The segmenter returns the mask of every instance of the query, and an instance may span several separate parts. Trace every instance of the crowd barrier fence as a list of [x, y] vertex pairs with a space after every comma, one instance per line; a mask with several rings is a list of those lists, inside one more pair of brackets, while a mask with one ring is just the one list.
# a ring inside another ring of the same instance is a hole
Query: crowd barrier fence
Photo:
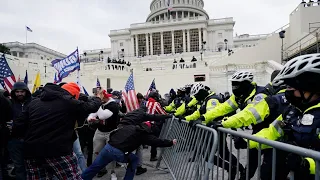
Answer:
[[197, 125], [197, 128], [191, 129], [186, 121], [180, 121], [180, 123], [177, 119], [173, 118], [166, 121], [163, 126], [160, 136], [160, 138], [167, 139], [178, 139], [178, 144], [170, 148], [162, 148], [160, 152], [160, 157], [156, 165], [157, 169], [160, 165], [160, 162], [163, 160], [171, 174], [174, 179], [209, 179], [210, 174], [210, 170], [213, 166], [214, 155], [216, 151], [217, 147], [217, 131], [211, 128], [205, 126]]
[[[218, 128], [218, 132], [215, 130], [199, 124], [195, 129], [188, 127], [188, 122], [184, 121], [180, 122], [177, 119], [173, 118], [164, 123], [160, 136], [160, 138], [167, 139], [177, 139], [178, 141], [177, 145], [170, 148], [162, 148], [161, 150], [159, 159], [157, 163], [157, 169], [160, 165], [161, 161], [163, 161], [169, 170], [174, 180], [184, 180], [189, 179], [202, 180], [224, 180], [231, 176], [233, 164], [236, 164], [236, 171], [235, 180], [240, 178], [239, 168], [240, 164], [239, 160], [243, 161], [245, 158], [245, 162], [242, 163], [244, 167], [248, 164], [250, 157], [249, 148], [249, 141], [255, 141], [259, 143], [257, 162], [257, 170], [254, 177], [250, 178], [259, 180], [261, 177], [262, 152], [261, 147], [262, 144], [272, 147], [268, 150], [271, 152], [272, 160], [271, 179], [276, 180], [276, 171], [281, 170], [281, 167], [276, 167], [277, 152], [280, 150], [289, 153], [297, 154], [303, 157], [313, 158], [316, 163], [315, 180], [320, 180], [320, 152], [276, 141], [273, 141], [257, 137], [243, 131], [235, 131], [230, 129]], [[233, 137], [240, 137], [248, 140], [246, 150], [239, 150], [234, 149], [233, 142]], [[245, 179], [249, 180], [249, 172], [251, 165], [246, 168]], [[290, 180], [294, 180], [294, 172], [290, 172], [288, 176]], [[236, 154], [237, 161], [236, 163], [232, 162], [234, 154]], [[225, 171], [220, 169], [221, 168], [227, 170], [229, 176], [225, 176]], [[241, 157], [239, 156], [245, 151], [246, 156]], [[230, 152], [227, 159], [226, 157], [228, 150]], [[222, 163], [226, 161], [228, 164]]]

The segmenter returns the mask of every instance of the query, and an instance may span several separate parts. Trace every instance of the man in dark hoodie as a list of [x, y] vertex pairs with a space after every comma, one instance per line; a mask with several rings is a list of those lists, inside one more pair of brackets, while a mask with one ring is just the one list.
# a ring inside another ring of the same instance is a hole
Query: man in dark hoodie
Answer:
[[152, 126], [150, 122], [146, 122], [138, 125], [126, 125], [119, 128], [111, 133], [109, 142], [101, 151], [96, 159], [91, 166], [87, 168], [83, 174], [81, 175], [84, 180], [90, 180], [105, 166], [111, 162], [114, 161], [125, 163], [129, 163], [124, 180], [133, 180], [134, 176], [138, 163], [138, 158], [135, 154], [131, 153], [140, 146], [144, 144], [161, 147], [169, 147], [176, 144], [177, 140], [162, 140], [158, 138], [152, 134], [151, 126]]
[[90, 113], [97, 111], [101, 104], [101, 100], [97, 97], [93, 98], [88, 102], [78, 101], [80, 90], [79, 86], [74, 83], [67, 83], [61, 87], [55, 84], [47, 83], [44, 87], [40, 97], [33, 100], [24, 110], [21, 116], [14, 121], [12, 132], [16, 134], [18, 138], [24, 138], [24, 154], [26, 162], [27, 180], [32, 179], [52, 179], [54, 175], [59, 179], [81, 179], [80, 175], [77, 169], [77, 159], [72, 150], [75, 139], [75, 132], [74, 127], [76, 122], [79, 118], [78, 115], [85, 112]]
[[[23, 137], [19, 137], [13, 132], [12, 131], [11, 138], [8, 143], [8, 148], [10, 156], [14, 164], [15, 169], [14, 170], [15, 175], [17, 180], [25, 180], [26, 178], [25, 166], [24, 162], [23, 151]], [[14, 124], [17, 118], [21, 115], [23, 110], [28, 106], [32, 99], [31, 94], [27, 86], [24, 82], [16, 82], [13, 87], [11, 94], [12, 109], [13, 123]]]

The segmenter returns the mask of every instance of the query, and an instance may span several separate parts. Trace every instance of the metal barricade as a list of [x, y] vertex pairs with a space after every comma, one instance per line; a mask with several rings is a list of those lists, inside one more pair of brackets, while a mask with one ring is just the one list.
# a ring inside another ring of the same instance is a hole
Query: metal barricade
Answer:
[[171, 174], [174, 180], [180, 180], [195, 179], [199, 180], [203, 179], [205, 180], [209, 179], [210, 173], [213, 169], [214, 155], [216, 151], [217, 147], [217, 140], [218, 138], [217, 131], [211, 128], [205, 126], [199, 125], [194, 129], [188, 127], [188, 123], [185, 121], [180, 121], [177, 119], [173, 118], [166, 121], [163, 126], [160, 136], [160, 138], [165, 139], [177, 139], [177, 144], [170, 148], [162, 148], [161, 150], [159, 159], [157, 163], [157, 169], [160, 165], [161, 161], [165, 163]]
[[[237, 174], [235, 179], [240, 178], [239, 174], [239, 168], [240, 160], [246, 159], [243, 165], [246, 166], [245, 178], [242, 177], [242, 179], [250, 180], [249, 175], [250, 167], [254, 166], [250, 160], [250, 158], [255, 158], [254, 154], [258, 155], [257, 156], [257, 166], [254, 167], [253, 177], [250, 178], [260, 180], [261, 176], [261, 163], [262, 165], [261, 155], [264, 154], [264, 158], [266, 158], [264, 152], [262, 152], [266, 150], [261, 150], [261, 146], [262, 144], [270, 146], [268, 159], [271, 159], [270, 172], [266, 173], [271, 175], [271, 180], [276, 180], [276, 171], [280, 171], [284, 170], [284, 167], [277, 167], [278, 154], [280, 153], [279, 157], [291, 153], [299, 155], [302, 157], [308, 157], [313, 159], [316, 163], [316, 169], [315, 180], [320, 180], [320, 152], [314, 151], [310, 149], [303, 148], [296, 146], [276, 141], [272, 141], [254, 136], [246, 132], [241, 132], [223, 128], [218, 128], [218, 136], [224, 138], [219, 138], [219, 140], [227, 139], [222, 143], [218, 142], [218, 149], [217, 154], [221, 154], [221, 150], [223, 151], [222, 159], [222, 162], [229, 162], [228, 172], [228, 177], [232, 176], [231, 175], [232, 169], [232, 154], [230, 153], [228, 158], [225, 157], [225, 151], [227, 147], [231, 153], [233, 148], [233, 137], [239, 137], [247, 139], [247, 146], [246, 152], [244, 156], [240, 156], [242, 150], [236, 150], [237, 157], [237, 167], [236, 172]], [[259, 143], [259, 148], [254, 150], [258, 153], [252, 153], [252, 149], [249, 149], [249, 141], [254, 141]], [[224, 177], [225, 172], [223, 170], [221, 175], [219, 175], [219, 169], [218, 167], [214, 179], [218, 180], [225, 180], [225, 175]], [[288, 176], [290, 180], [294, 180], [294, 172], [289, 172]], [[217, 158], [216, 166], [219, 167], [219, 162]], [[265, 168], [264, 171], [269, 169]], [[222, 169], [226, 169], [223, 166]], [[221, 149], [221, 144], [223, 146]], [[250, 162], [248, 166], [246, 165]], [[267, 178], [263, 177], [265, 179]]]

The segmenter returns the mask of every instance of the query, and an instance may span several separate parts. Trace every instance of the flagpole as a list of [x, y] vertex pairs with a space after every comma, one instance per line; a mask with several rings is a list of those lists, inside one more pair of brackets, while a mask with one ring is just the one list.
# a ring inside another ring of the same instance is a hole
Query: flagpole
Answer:
[[26, 45], [27, 43], [27, 28], [25, 26], [26, 36]]

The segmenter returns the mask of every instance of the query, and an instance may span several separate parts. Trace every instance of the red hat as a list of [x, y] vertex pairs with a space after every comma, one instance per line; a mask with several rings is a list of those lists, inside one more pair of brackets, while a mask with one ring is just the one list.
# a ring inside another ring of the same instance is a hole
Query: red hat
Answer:
[[70, 83], [65, 84], [61, 87], [64, 89], [69, 92], [73, 97], [74, 95], [76, 99], [78, 99], [80, 95], [80, 87], [75, 83], [72, 82]]
[[151, 127], [151, 122], [150, 121], [147, 121], [143, 123], [146, 124], [150, 129]]
[[103, 90], [102, 93], [104, 97], [104, 98], [108, 98], [112, 97], [112, 94], [110, 94], [105, 90]]

